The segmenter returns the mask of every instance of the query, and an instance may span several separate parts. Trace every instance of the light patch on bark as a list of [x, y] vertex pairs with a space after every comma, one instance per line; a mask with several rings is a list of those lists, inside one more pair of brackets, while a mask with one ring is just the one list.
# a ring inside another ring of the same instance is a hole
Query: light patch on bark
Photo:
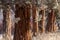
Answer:
[[18, 18], [15, 18], [14, 22], [17, 23], [21, 20], [19, 16]]
[[35, 22], [37, 22], [41, 20], [42, 16], [43, 15], [39, 15], [39, 11], [37, 9], [36, 13], [37, 17], [36, 15], [37, 18], [35, 18]]
[[27, 4], [28, 4], [32, 3], [29, 1], [24, 2]]

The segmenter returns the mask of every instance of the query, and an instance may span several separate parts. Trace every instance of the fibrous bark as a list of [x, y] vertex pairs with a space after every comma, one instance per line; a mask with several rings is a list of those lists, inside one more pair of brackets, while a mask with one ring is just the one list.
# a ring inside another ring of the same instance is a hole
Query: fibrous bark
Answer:
[[36, 5], [34, 5], [32, 6], [33, 18], [33, 31], [35, 36], [35, 33], [38, 33], [38, 23], [37, 19], [38, 21], [38, 16], [37, 9]]
[[5, 39], [6, 40], [11, 40], [11, 26], [12, 28], [11, 23], [12, 23], [11, 20], [11, 14], [10, 7], [7, 5], [4, 10], [3, 13], [4, 22], [3, 20], [4, 25], [5, 29], [6, 27], [5, 32], [5, 37], [4, 35]]
[[57, 25], [56, 27], [55, 21], [56, 23], [56, 17], [55, 12], [52, 8], [51, 13], [49, 13], [48, 18], [47, 29], [49, 32], [53, 32], [56, 31]]
[[18, 18], [19, 16], [20, 20], [18, 23], [15, 23], [15, 29], [14, 36], [14, 40], [31, 40], [31, 23], [32, 25], [31, 20], [30, 18], [31, 16], [30, 10], [31, 8], [30, 4], [26, 4], [21, 6], [18, 5], [20, 4], [16, 4], [16, 6], [15, 17]]
[[42, 25], [41, 23], [42, 27], [42, 33], [45, 32], [45, 10], [41, 10], [42, 16]]

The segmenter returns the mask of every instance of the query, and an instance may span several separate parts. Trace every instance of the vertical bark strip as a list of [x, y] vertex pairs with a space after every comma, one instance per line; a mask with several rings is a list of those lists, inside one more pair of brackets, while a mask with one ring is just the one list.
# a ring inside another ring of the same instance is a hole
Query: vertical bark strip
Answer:
[[32, 16], [30, 12], [31, 12], [30, 8], [31, 10], [31, 6], [32, 5], [28, 4], [25, 6], [26, 8], [25, 12], [28, 12], [26, 13], [25, 14], [25, 19], [26, 25], [25, 29], [26, 27], [25, 31], [26, 29], [25, 40], [31, 40], [31, 27], [32, 23], [31, 22], [31, 18], [30, 17]]
[[[22, 32], [24, 32], [21, 30], [23, 26], [24, 27], [25, 25], [23, 24], [24, 21], [22, 20], [23, 19], [23, 11], [22, 10], [23, 10], [23, 7], [20, 7], [19, 4], [14, 5], [16, 6], [15, 8], [17, 9], [15, 10], [15, 16], [17, 18], [19, 17], [19, 18], [22, 18], [17, 24], [15, 23], [15, 32], [14, 32], [14, 40], [23, 40], [23, 36], [22, 35], [24, 34]], [[22, 32], [21, 32], [22, 31]]]
[[[36, 32], [37, 34], [38, 30], [38, 22], [37, 19], [38, 21], [37, 17], [38, 19], [37, 13], [38, 15], [37, 11], [37, 7], [34, 5], [32, 6], [33, 16], [33, 28], [34, 36]], [[35, 23], [35, 21], [36, 21], [36, 22]]]
[[56, 31], [57, 26], [56, 28], [55, 24], [56, 25], [55, 23], [56, 19], [55, 12], [52, 8], [51, 13], [49, 13], [48, 18], [47, 29], [49, 32], [53, 32]]
[[42, 14], [42, 33], [45, 32], [45, 10], [41, 10]]
[[58, 29], [58, 27], [56, 23], [56, 17], [54, 9], [53, 11], [53, 30], [55, 33]]
[[11, 40], [11, 26], [12, 28], [11, 23], [11, 14], [10, 7], [7, 5], [6, 9], [4, 9], [3, 14], [5, 22], [5, 25], [4, 25], [6, 28], [5, 35], [5, 39], [8, 40], [6, 39]]
[[51, 32], [52, 29], [53, 31], [52, 27], [52, 23], [53, 25], [52, 20], [53, 20], [52, 15], [52, 10], [51, 13], [48, 14], [48, 21], [46, 29], [47, 27], [47, 31]]
[[25, 4], [25, 6], [23, 5], [24, 6], [19, 6], [19, 4], [16, 4], [16, 6], [15, 17], [18, 18], [18, 16], [21, 20], [16, 24], [15, 25], [14, 39], [15, 40], [31, 40], [31, 23], [32, 25], [31, 20], [30, 18], [31, 16], [30, 10], [31, 8], [30, 4]]
[[52, 17], [51, 21], [52, 25], [51, 23], [51, 30], [53, 33], [54, 27], [54, 10], [51, 10], [51, 15], [52, 13], [51, 17], [52, 15], [51, 19]]

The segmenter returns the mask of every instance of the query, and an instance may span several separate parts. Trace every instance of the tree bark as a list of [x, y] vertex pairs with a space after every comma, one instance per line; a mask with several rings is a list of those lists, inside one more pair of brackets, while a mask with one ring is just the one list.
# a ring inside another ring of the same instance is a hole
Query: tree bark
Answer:
[[32, 7], [33, 17], [33, 34], [36, 35], [34, 34], [38, 33], [38, 20], [37, 22], [38, 18], [37, 20], [38, 17], [37, 8], [34, 4]]
[[42, 16], [42, 33], [46, 32], [45, 31], [45, 10], [41, 10]]
[[53, 21], [53, 30], [55, 33], [58, 29], [58, 27], [56, 23], [56, 15], [54, 10]]
[[23, 5], [24, 6], [19, 6], [19, 4], [16, 4], [16, 6], [15, 17], [18, 18], [18, 16], [21, 20], [17, 23], [15, 23], [15, 29], [14, 36], [14, 40], [31, 40], [31, 25], [32, 25], [30, 17], [31, 17], [31, 15], [30, 11], [31, 7], [30, 4], [25, 4], [25, 6]]
[[[3, 12], [3, 16], [4, 18], [3, 23], [5, 24], [3, 24], [6, 29], [5, 28], [6, 32], [5, 30], [5, 36], [4, 36], [6, 40], [9, 39], [7, 40], [11, 40], [11, 26], [12, 28], [11, 23], [12, 23], [11, 20], [11, 12], [9, 7], [8, 6], [6, 7], [5, 8]], [[5, 21], [4, 22], [4, 20], [5, 20]]]
[[48, 18], [47, 29], [49, 32], [53, 32], [56, 31], [57, 26], [55, 26], [56, 24], [55, 25], [56, 19], [55, 12], [52, 8], [51, 13], [49, 13]]

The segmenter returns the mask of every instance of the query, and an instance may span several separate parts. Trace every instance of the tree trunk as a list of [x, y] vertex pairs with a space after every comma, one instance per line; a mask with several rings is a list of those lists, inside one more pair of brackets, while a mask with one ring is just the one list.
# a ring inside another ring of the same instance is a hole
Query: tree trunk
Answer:
[[6, 40], [11, 40], [11, 26], [12, 28], [11, 23], [11, 12], [9, 7], [6, 8], [6, 6], [3, 12], [3, 16], [5, 21], [4, 22], [4, 27], [6, 28], [5, 35], [6, 36], [4, 36]]
[[55, 33], [58, 29], [58, 27], [56, 23], [56, 15], [54, 11], [53, 20], [53, 30]]
[[55, 12], [52, 8], [51, 13], [49, 13], [48, 18], [47, 29], [49, 32], [54, 32], [55, 31], [57, 27], [55, 26], [56, 24], [55, 25], [56, 19]]
[[42, 16], [42, 33], [46, 32], [45, 31], [45, 10], [41, 10]]
[[18, 18], [19, 16], [20, 20], [19, 22], [15, 24], [15, 29], [14, 36], [14, 40], [31, 40], [31, 23], [32, 25], [31, 20], [30, 18], [31, 16], [30, 10], [31, 8], [30, 4], [25, 4], [25, 6], [23, 5], [24, 6], [19, 6], [19, 4], [16, 4], [16, 6], [15, 17]]
[[38, 34], [38, 20], [37, 22], [38, 18], [37, 20], [38, 17], [37, 8], [34, 4], [32, 7], [33, 17], [33, 32], [35, 33], [33, 33], [35, 36], [37, 32]]

